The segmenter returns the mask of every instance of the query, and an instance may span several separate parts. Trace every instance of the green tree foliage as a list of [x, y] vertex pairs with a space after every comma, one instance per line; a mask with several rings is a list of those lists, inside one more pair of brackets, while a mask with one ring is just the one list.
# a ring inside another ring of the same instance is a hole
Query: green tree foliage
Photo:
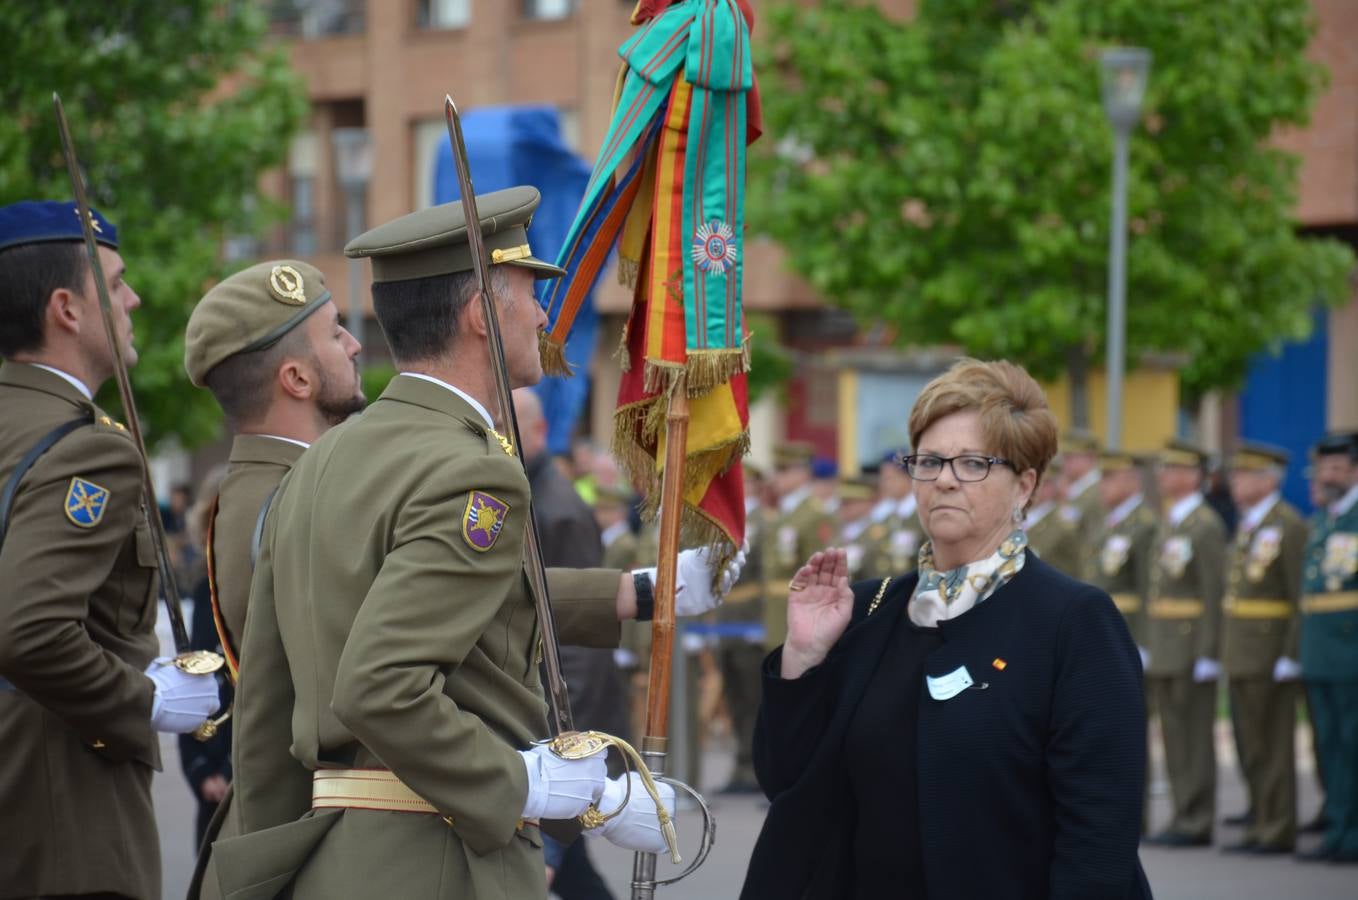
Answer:
[[1155, 55], [1142, 121], [1131, 142], [1129, 183], [1128, 356], [1164, 350], [1186, 354], [1183, 382], [1190, 394], [1240, 381], [1250, 355], [1308, 334], [1313, 306], [1343, 301], [1354, 255], [1338, 241], [1298, 237], [1293, 214], [1298, 160], [1269, 143], [1278, 128], [1304, 124], [1325, 74], [1304, 56], [1314, 25], [1307, 0], [1098, 0], [923, 0], [913, 21], [892, 21], [868, 2], [824, 0], [816, 4], [787, 3], [766, 13], [760, 76], [769, 135], [752, 164], [751, 221], [787, 247], [792, 266], [828, 297], [858, 315], [891, 322], [905, 344], [957, 343], [973, 354], [1014, 358], [1046, 378], [1100, 357], [1104, 343], [1112, 138], [1101, 104], [1099, 50], [1114, 45], [1146, 46]]
[[12, 0], [0, 5], [0, 34], [5, 56], [0, 87], [0, 204], [25, 199], [70, 199], [71, 191], [53, 112], [52, 92], [61, 94], [94, 204], [117, 225], [129, 281], [143, 301], [133, 318], [140, 360], [131, 376], [149, 442], [176, 435], [189, 446], [215, 434], [220, 416], [210, 395], [190, 388], [183, 370], [183, 332], [188, 313], [207, 286], [228, 272], [221, 253], [225, 237], [258, 234], [277, 209], [255, 197], [260, 172], [284, 162], [291, 138], [306, 115], [305, 96], [282, 51], [267, 44], [268, 22], [260, 4], [233, 0], [120, 0], [116, 3], [75, 0]]

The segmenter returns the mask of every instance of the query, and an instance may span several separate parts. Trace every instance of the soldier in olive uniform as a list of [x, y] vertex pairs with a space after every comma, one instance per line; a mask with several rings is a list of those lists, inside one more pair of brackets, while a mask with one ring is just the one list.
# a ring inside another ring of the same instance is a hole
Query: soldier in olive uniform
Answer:
[[1203, 451], [1183, 441], [1172, 441], [1159, 456], [1158, 483], [1167, 508], [1156, 537], [1147, 624], [1148, 684], [1161, 721], [1167, 770], [1172, 796], [1173, 816], [1167, 829], [1148, 840], [1164, 846], [1201, 846], [1210, 844], [1215, 814], [1216, 774], [1214, 732], [1220, 652], [1221, 608], [1224, 591], [1226, 533], [1218, 515], [1206, 504], [1200, 491], [1207, 457]]
[[924, 540], [924, 533], [918, 516], [912, 483], [901, 461], [904, 454], [893, 451], [885, 455], [878, 469], [878, 491], [881, 496], [871, 515], [872, 523], [862, 537], [864, 553], [860, 577], [866, 579], [881, 578], [914, 572], [918, 564], [918, 551]]
[[745, 467], [746, 540], [751, 550], [740, 578], [716, 614], [721, 634], [716, 653], [735, 746], [735, 764], [731, 777], [720, 792], [726, 794], [748, 794], [760, 791], [752, 767], [753, 734], [761, 693], [761, 666], [764, 656], [763, 643], [765, 599], [762, 548], [766, 532], [772, 525], [773, 517], [760, 500], [766, 481], [763, 471], [746, 462]]
[[1227, 677], [1242, 767], [1248, 787], [1252, 817], [1243, 842], [1225, 849], [1252, 854], [1290, 853], [1296, 837], [1295, 734], [1299, 648], [1299, 608], [1306, 527], [1296, 510], [1280, 498], [1279, 488], [1289, 457], [1285, 450], [1253, 442], [1242, 442], [1226, 464], [1232, 499], [1242, 514], [1231, 551], [1222, 640], [1222, 666]]
[[[1061, 513], [1063, 519], [1084, 537], [1084, 567], [1092, 567], [1095, 563], [1094, 556], [1106, 509], [1101, 501], [1097, 486], [1101, 479], [1099, 460], [1100, 444], [1093, 434], [1083, 429], [1069, 429], [1061, 438], [1062, 481], [1064, 497]], [[1088, 571], [1073, 574], [1077, 577], [1088, 576]]]
[[837, 516], [839, 524], [836, 542], [845, 549], [851, 582], [864, 578], [864, 562], [870, 540], [867, 533], [873, 524], [872, 515], [877, 502], [876, 478], [864, 475], [842, 477], [839, 482]]
[[765, 576], [764, 644], [767, 651], [780, 646], [786, 637], [788, 585], [795, 572], [811, 554], [828, 546], [833, 538], [833, 521], [813, 496], [811, 464], [813, 453], [812, 445], [802, 442], [789, 442], [778, 446], [774, 453], [774, 485], [779, 498], [779, 516], [763, 536], [762, 560]]
[[[103, 324], [93, 268], [84, 248], [79, 213], [71, 202], [22, 202], [0, 208], [0, 476], [0, 763], [0, 896], [29, 898], [83, 895], [159, 898], [162, 867], [151, 790], [152, 772], [161, 768], [158, 732], [191, 732], [219, 705], [213, 676], [190, 675], [157, 656], [156, 552], [146, 515], [139, 452], [123, 424], [115, 422], [94, 403], [93, 395], [115, 372], [116, 360]], [[115, 227], [99, 213], [90, 213], [122, 357], [134, 366], [131, 314], [141, 303], [126, 279]]]
[[[365, 405], [356, 365], [360, 345], [343, 327], [319, 269], [299, 260], [280, 260], [257, 264], [228, 277], [207, 292], [188, 319], [185, 342], [185, 368], [192, 384], [212, 391], [234, 435], [227, 470], [209, 520], [208, 580], [218, 637], [232, 671], [237, 669], [251, 579], [267, 506], [286, 472], [317, 437]], [[216, 838], [239, 834], [229, 791], [209, 828], [205, 848]], [[189, 892], [215, 896], [216, 875], [206, 869], [210, 854], [203, 852]]]
[[1086, 572], [1089, 582], [1107, 591], [1122, 614], [1141, 655], [1144, 669], [1147, 659], [1146, 611], [1148, 607], [1154, 549], [1158, 520], [1144, 499], [1142, 478], [1137, 459], [1131, 454], [1119, 451], [1107, 451], [1100, 454], [1100, 481], [1097, 488], [1102, 506], [1108, 510], [1094, 540], [1095, 555]]
[[[494, 396], [487, 333], [460, 204], [443, 204], [399, 219], [351, 241], [347, 254], [373, 257], [374, 308], [401, 372], [366, 413], [324, 434], [285, 477], [266, 521], [242, 648], [234, 764], [242, 836], [216, 842], [213, 851], [224, 896], [265, 882], [296, 897], [545, 897], [538, 819], [572, 819], [594, 800], [606, 809], [619, 806], [626, 784], [605, 778], [602, 759], [562, 760], [534, 742], [548, 731], [538, 669], [541, 635], [524, 574], [522, 549], [530, 498], [523, 468], [485, 409]], [[508, 373], [512, 386], [531, 384], [541, 375], [536, 336], [544, 317], [531, 292], [534, 274], [560, 271], [532, 256], [524, 229], [540, 198], [533, 188], [514, 188], [478, 198], [496, 293]], [[616, 646], [619, 619], [648, 613], [653, 576], [599, 569], [548, 573], [562, 640]], [[635, 850], [660, 847], [653, 804], [637, 786], [622, 813], [593, 833]], [[681, 556], [676, 611], [691, 614], [715, 605], [710, 566]]]
[[1027, 513], [1024, 528], [1028, 537], [1030, 549], [1053, 567], [1079, 579], [1082, 569], [1082, 542], [1078, 530], [1062, 516], [1059, 506], [1062, 492], [1061, 488], [1059, 460], [1055, 459], [1036, 489], [1034, 504]]
[[1321, 846], [1301, 858], [1347, 863], [1358, 863], [1358, 434], [1330, 435], [1315, 446], [1313, 463], [1319, 488], [1327, 504], [1315, 514], [1306, 548], [1301, 628], [1301, 664], [1309, 698], [1318, 751], [1325, 777], [1327, 827]]

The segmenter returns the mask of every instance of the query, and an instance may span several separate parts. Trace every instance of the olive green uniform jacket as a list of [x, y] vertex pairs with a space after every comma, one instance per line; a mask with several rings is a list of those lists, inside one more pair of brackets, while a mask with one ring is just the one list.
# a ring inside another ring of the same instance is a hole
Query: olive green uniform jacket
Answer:
[[283, 477], [306, 449], [301, 445], [269, 436], [242, 434], [234, 438], [228, 463], [227, 473], [221, 484], [213, 532], [213, 555], [217, 596], [225, 627], [233, 649], [240, 650], [253, 569], [251, 548], [264, 506], [274, 493]]
[[1279, 498], [1252, 531], [1241, 529], [1231, 549], [1229, 575], [1224, 610], [1222, 665], [1227, 676], [1271, 679], [1275, 660], [1284, 656], [1298, 661], [1300, 656], [1300, 602], [1307, 531], [1305, 522], [1293, 507]]
[[1083, 537], [1083, 563], [1080, 572], [1070, 573], [1079, 579], [1089, 581], [1093, 569], [1097, 564], [1095, 557], [1099, 544], [1099, 536], [1102, 531], [1105, 517], [1109, 511], [1105, 509], [1100, 497], [1096, 478], [1083, 487], [1079, 493], [1068, 498], [1060, 510], [1061, 518]]
[[[437, 384], [399, 375], [363, 415], [329, 431], [298, 461], [273, 502], [253, 582], [236, 704], [235, 805], [244, 834], [213, 846], [225, 898], [269, 896], [291, 884], [294, 897], [522, 898], [546, 896], [538, 830], [519, 823], [528, 788], [525, 767], [516, 751], [547, 735], [546, 709], [538, 674], [539, 630], [522, 563], [529, 488], [520, 461], [508, 456], [469, 403]], [[619, 573], [610, 569], [555, 572], [550, 587], [562, 641], [615, 647], [618, 636], [615, 602]], [[310, 772], [321, 767], [386, 768], [444, 815], [351, 809], [309, 811]]]
[[[150, 789], [152, 772], [160, 767], [158, 736], [150, 724], [155, 684], [142, 673], [157, 654], [154, 549], [144, 511], [138, 451], [127, 433], [61, 377], [33, 366], [9, 362], [0, 367], [0, 484], [6, 483], [21, 457], [56, 426], [87, 414], [93, 423], [73, 430], [38, 459], [20, 482], [0, 557], [0, 776], [0, 897], [18, 897], [109, 892], [134, 898], [159, 898], [161, 877], [158, 839]], [[81, 495], [91, 498], [84, 513], [72, 508]]]
[[812, 554], [829, 546], [834, 533], [832, 519], [808, 490], [805, 497], [793, 508], [777, 517], [770, 528], [766, 529], [761, 542], [761, 562], [765, 575], [765, 648], [771, 650], [785, 642], [787, 628], [788, 582]]
[[1220, 660], [1222, 605], [1225, 589], [1226, 559], [1226, 532], [1219, 517], [1205, 502], [1200, 504], [1175, 527], [1163, 521], [1156, 537], [1147, 628], [1147, 648], [1151, 656], [1147, 674], [1154, 676], [1190, 676], [1197, 658]]
[[1082, 542], [1078, 530], [1062, 516], [1060, 508], [1054, 505], [1026, 529], [1030, 547], [1045, 561], [1062, 572], [1075, 578], [1080, 578], [1084, 568]]
[[1113, 525], [1104, 527], [1091, 543], [1096, 548], [1094, 557], [1084, 568], [1088, 582], [1105, 590], [1111, 597], [1122, 614], [1134, 641], [1144, 649], [1147, 643], [1146, 613], [1148, 606], [1158, 524], [1155, 515], [1143, 500]]
[[859, 577], [866, 580], [897, 576], [913, 572], [918, 566], [918, 552], [926, 538], [917, 514], [913, 509], [907, 514], [902, 514], [898, 503], [897, 508], [868, 527], [859, 540], [864, 552]]

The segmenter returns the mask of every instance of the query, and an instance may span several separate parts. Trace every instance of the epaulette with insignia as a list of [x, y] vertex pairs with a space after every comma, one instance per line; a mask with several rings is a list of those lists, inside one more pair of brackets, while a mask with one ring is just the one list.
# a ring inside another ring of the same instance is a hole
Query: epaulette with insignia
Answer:
[[126, 426], [106, 415], [100, 415], [98, 419], [99, 423], [102, 425], [115, 428], [120, 431], [127, 431]]

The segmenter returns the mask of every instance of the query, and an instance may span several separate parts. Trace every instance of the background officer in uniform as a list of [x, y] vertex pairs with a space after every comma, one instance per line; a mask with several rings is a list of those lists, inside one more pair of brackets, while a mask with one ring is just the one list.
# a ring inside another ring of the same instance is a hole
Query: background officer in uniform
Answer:
[[1078, 530], [1061, 515], [1060, 504], [1061, 499], [1060, 466], [1059, 460], [1054, 460], [1035, 492], [1034, 503], [1027, 513], [1024, 526], [1029, 542], [1029, 547], [1048, 563], [1066, 574], [1079, 578], [1082, 570], [1082, 543]]
[[1214, 731], [1220, 652], [1221, 609], [1225, 574], [1225, 529], [1216, 513], [1205, 504], [1201, 489], [1207, 454], [1190, 444], [1175, 440], [1160, 453], [1157, 477], [1166, 509], [1156, 537], [1147, 627], [1148, 683], [1162, 726], [1166, 767], [1172, 795], [1173, 816], [1167, 829], [1148, 841], [1165, 846], [1202, 846], [1210, 844], [1215, 815], [1216, 769]]
[[788, 583], [802, 563], [814, 552], [828, 546], [833, 535], [833, 521], [811, 492], [813, 447], [805, 442], [789, 442], [775, 447], [773, 480], [778, 499], [778, 517], [763, 534], [762, 562], [765, 572], [764, 648], [771, 649], [782, 644], [786, 636]]
[[873, 524], [871, 516], [877, 502], [876, 478], [867, 475], [841, 477], [838, 486], [838, 504], [835, 514], [838, 520], [837, 544], [845, 549], [851, 582], [863, 578], [864, 565], [870, 540], [867, 533]]
[[863, 538], [864, 558], [861, 568], [861, 577], [866, 579], [890, 577], [914, 571], [918, 563], [918, 551], [924, 540], [911, 481], [901, 461], [907, 451], [893, 451], [884, 455], [877, 471], [879, 500], [871, 515], [872, 521]]
[[1120, 451], [1106, 451], [1099, 455], [1100, 480], [1097, 489], [1102, 507], [1108, 510], [1090, 543], [1095, 549], [1084, 574], [1088, 581], [1108, 592], [1121, 613], [1140, 652], [1144, 669], [1148, 661], [1146, 615], [1148, 606], [1158, 518], [1145, 500], [1141, 470], [1133, 454]]
[[1298, 512], [1281, 498], [1279, 488], [1290, 455], [1283, 449], [1244, 440], [1225, 463], [1232, 498], [1241, 515], [1231, 548], [1222, 640], [1222, 666], [1227, 677], [1241, 763], [1249, 791], [1251, 820], [1243, 841], [1225, 849], [1252, 854], [1290, 853], [1295, 844], [1297, 818], [1294, 744], [1299, 666], [1299, 608], [1306, 527]]
[[[564, 761], [531, 744], [548, 730], [537, 668], [541, 636], [522, 568], [522, 545], [529, 506], [527, 479], [485, 407], [494, 395], [487, 335], [459, 204], [446, 204], [398, 219], [351, 241], [347, 253], [374, 258], [374, 307], [401, 372], [363, 415], [327, 432], [286, 476], [267, 518], [265, 540], [252, 586], [237, 704], [236, 799], [245, 833], [213, 847], [224, 893], [287, 871], [294, 896], [546, 896], [536, 819], [572, 819], [594, 798], [616, 807], [624, 786], [604, 780], [602, 760]], [[532, 256], [524, 229], [539, 200], [536, 189], [518, 187], [478, 198], [492, 268], [510, 383], [526, 386], [541, 376], [536, 337], [544, 316], [530, 292], [534, 273], [560, 271]], [[649, 574], [598, 569], [550, 573], [559, 634], [568, 641], [615, 645], [618, 620], [636, 614], [653, 585]], [[637, 786], [624, 813], [598, 832], [632, 848], [659, 846], [653, 809]], [[713, 574], [700, 553], [680, 560], [679, 613], [711, 608]], [[291, 743], [274, 741], [280, 718], [291, 721]]]
[[[1062, 435], [1061, 448], [1062, 481], [1064, 500], [1061, 511], [1062, 517], [1083, 536], [1085, 544], [1085, 566], [1093, 566], [1093, 556], [1106, 509], [1101, 501], [1097, 486], [1101, 478], [1099, 453], [1101, 448], [1097, 437], [1087, 430], [1072, 428]], [[1082, 578], [1086, 573], [1073, 573]]]
[[[365, 406], [356, 363], [361, 346], [340, 323], [338, 312], [319, 270], [300, 260], [279, 260], [260, 263], [233, 274], [209, 290], [191, 312], [185, 336], [185, 368], [192, 384], [209, 389], [222, 409], [233, 438], [226, 475], [209, 512], [209, 590], [218, 638], [232, 668], [237, 667], [253, 569], [266, 508], [282, 479], [305, 450], [321, 434]], [[190, 887], [190, 895], [216, 896], [216, 875], [208, 869], [211, 841], [240, 833], [229, 790], [211, 826]]]
[[[138, 449], [125, 430], [94, 404], [93, 395], [116, 371], [77, 210], [70, 202], [23, 202], [0, 208], [0, 476], [0, 497], [14, 491], [0, 518], [0, 785], [0, 897], [29, 897], [95, 894], [158, 899], [162, 867], [151, 793], [152, 772], [161, 768], [158, 732], [190, 732], [215, 710], [219, 702], [213, 676], [189, 675], [157, 659], [156, 553], [146, 515]], [[90, 211], [118, 340], [127, 365], [136, 364], [131, 315], [141, 302], [127, 281], [113, 224]]]
[[1315, 476], [1326, 505], [1315, 513], [1305, 555], [1301, 634], [1301, 663], [1309, 697], [1318, 753], [1325, 776], [1327, 829], [1320, 847], [1300, 856], [1304, 859], [1348, 863], [1358, 862], [1358, 434], [1327, 435], [1314, 449]]

